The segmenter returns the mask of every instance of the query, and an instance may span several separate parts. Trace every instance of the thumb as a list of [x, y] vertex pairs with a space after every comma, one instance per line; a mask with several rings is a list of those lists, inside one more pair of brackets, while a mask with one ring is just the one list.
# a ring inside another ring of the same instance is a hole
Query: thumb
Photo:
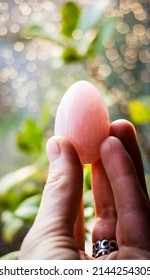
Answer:
[[46, 185], [44, 191], [43, 196], [43, 200], [41, 206], [41, 210], [44, 214], [45, 208], [49, 208], [47, 210], [51, 212], [48, 214], [54, 218], [60, 217], [66, 224], [66, 228], [69, 234], [70, 234], [74, 224], [76, 218], [82, 195], [82, 187], [83, 183], [82, 172], [82, 167], [76, 152], [71, 143], [62, 137], [57, 136], [50, 138], [48, 142], [46, 147], [48, 158], [50, 163], [50, 167]]
[[[73, 239], [73, 230], [75, 221], [78, 213], [78, 209], [81, 201], [83, 180], [82, 175], [82, 167], [76, 152], [71, 143], [62, 137], [58, 136], [54, 136], [48, 140], [46, 147], [48, 157], [50, 164], [49, 172], [46, 184], [43, 193], [41, 202], [37, 216], [31, 229], [24, 241], [21, 250], [21, 254], [22, 258], [57, 259], [66, 259], [77, 258], [77, 251]], [[24, 253], [29, 249], [26, 248], [30, 248], [30, 255], [24, 257]], [[29, 256], [33, 253], [34, 256]], [[74, 251], [73, 255], [70, 254]], [[38, 253], [36, 252], [38, 247]]]

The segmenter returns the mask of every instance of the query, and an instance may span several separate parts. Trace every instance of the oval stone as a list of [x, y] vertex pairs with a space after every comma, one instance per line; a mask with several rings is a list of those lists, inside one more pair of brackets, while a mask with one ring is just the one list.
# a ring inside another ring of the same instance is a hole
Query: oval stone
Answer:
[[99, 150], [100, 148], [100, 144], [109, 134], [109, 129], [110, 125], [109, 120], [109, 116], [107, 108], [102, 97], [96, 88], [90, 83], [86, 81], [78, 81], [71, 86], [64, 95], [58, 107], [55, 123], [55, 135], [59, 135], [63, 136], [71, 142], [76, 150], [82, 164], [90, 163], [94, 163], [100, 158], [100, 154]]

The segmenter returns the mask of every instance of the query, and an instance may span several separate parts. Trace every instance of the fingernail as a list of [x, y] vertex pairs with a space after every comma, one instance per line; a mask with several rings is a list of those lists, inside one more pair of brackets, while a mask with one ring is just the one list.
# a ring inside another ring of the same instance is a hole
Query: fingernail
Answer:
[[48, 158], [50, 162], [51, 163], [58, 159], [61, 151], [59, 144], [53, 139], [51, 139], [53, 138], [49, 139], [46, 147]]

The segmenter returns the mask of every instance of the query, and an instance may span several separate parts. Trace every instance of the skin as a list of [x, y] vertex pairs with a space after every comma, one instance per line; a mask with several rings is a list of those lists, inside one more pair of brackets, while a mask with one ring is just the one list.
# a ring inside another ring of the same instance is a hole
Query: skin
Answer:
[[[92, 241], [103, 239], [111, 239], [116, 238], [118, 245], [118, 251], [112, 252], [111, 254], [100, 257], [97, 259], [111, 259], [116, 260], [121, 259], [139, 259], [150, 260], [150, 204], [147, 193], [145, 182], [142, 162], [134, 128], [130, 122], [124, 120], [120, 120], [112, 123], [110, 127], [110, 136], [101, 143], [100, 150], [100, 160], [92, 165], [92, 186], [95, 208], [95, 224], [92, 235]], [[83, 170], [79, 159], [76, 152], [73, 147], [67, 140], [62, 137], [55, 136], [50, 139], [47, 144], [47, 153], [50, 163], [50, 169], [45, 187], [43, 193], [41, 204], [35, 221], [29, 232], [25, 238], [21, 247], [20, 255], [20, 259], [70, 259], [94, 259], [87, 255], [84, 250], [84, 233], [82, 191], [83, 181]]]

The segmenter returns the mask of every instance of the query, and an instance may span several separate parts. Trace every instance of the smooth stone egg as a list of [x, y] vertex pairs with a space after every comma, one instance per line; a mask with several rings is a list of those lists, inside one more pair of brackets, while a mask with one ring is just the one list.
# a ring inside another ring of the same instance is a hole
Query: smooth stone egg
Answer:
[[82, 164], [93, 163], [97, 161], [100, 157], [100, 153], [99, 151], [100, 147], [100, 143], [108, 136], [109, 132], [110, 123], [109, 122], [109, 116], [107, 108], [102, 97], [96, 88], [90, 83], [86, 81], [78, 81], [71, 86], [64, 95], [58, 107], [55, 123], [55, 135], [59, 135], [63, 136], [71, 142], [76, 150]]

